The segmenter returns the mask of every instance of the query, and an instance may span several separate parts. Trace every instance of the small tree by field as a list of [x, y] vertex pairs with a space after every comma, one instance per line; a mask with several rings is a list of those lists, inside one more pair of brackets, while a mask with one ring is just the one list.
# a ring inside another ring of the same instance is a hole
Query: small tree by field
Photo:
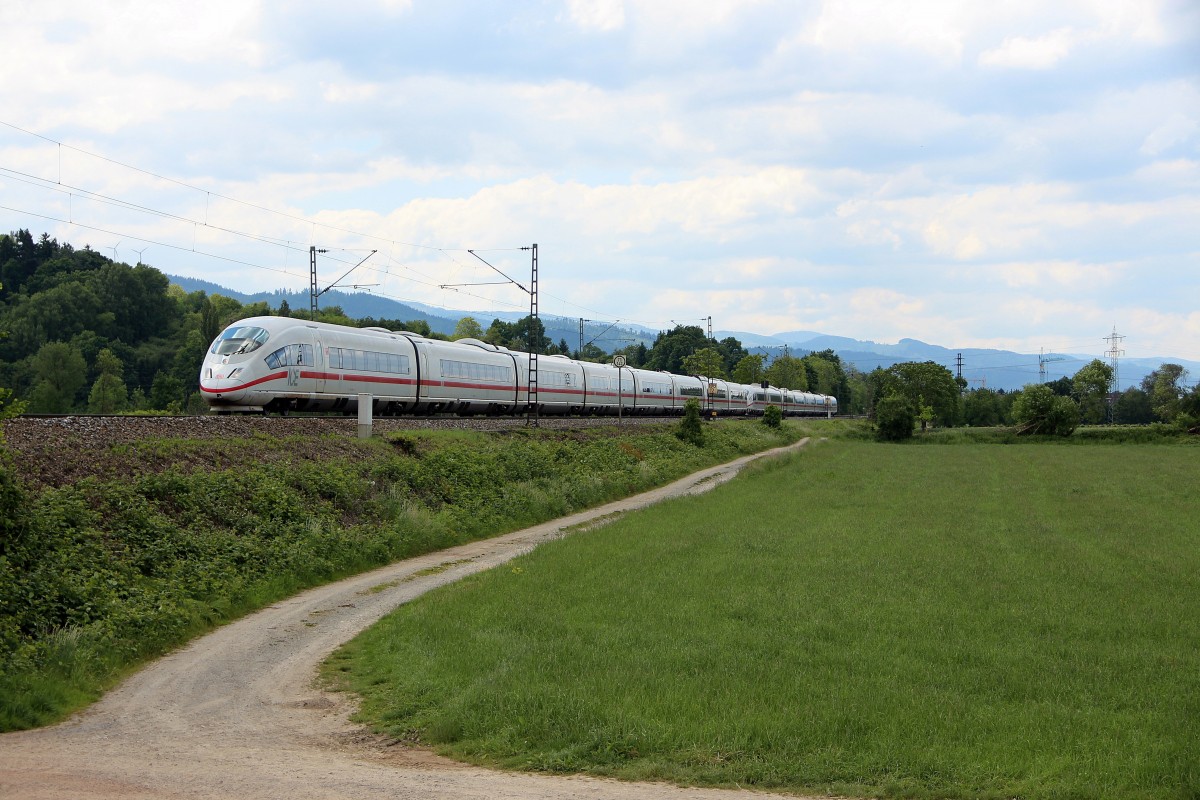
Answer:
[[876, 402], [875, 411], [876, 437], [882, 441], [900, 441], [912, 437], [916, 418], [916, 413], [908, 399], [899, 394], [891, 394]]
[[781, 427], [782, 421], [782, 410], [777, 406], [770, 404], [764, 410], [762, 422], [769, 427], [776, 428]]
[[1013, 418], [1016, 425], [1018, 434], [1027, 435], [1034, 434], [1068, 436], [1073, 432], [1080, 422], [1080, 412], [1078, 404], [1071, 398], [1057, 395], [1046, 385], [1027, 385], [1013, 403]]

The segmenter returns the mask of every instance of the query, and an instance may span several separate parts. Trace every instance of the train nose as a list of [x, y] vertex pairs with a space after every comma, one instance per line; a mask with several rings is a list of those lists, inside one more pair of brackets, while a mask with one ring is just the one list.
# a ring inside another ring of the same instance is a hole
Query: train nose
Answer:
[[206, 368], [200, 380], [200, 389], [202, 394], [209, 402], [220, 404], [243, 401], [247, 393], [246, 385], [239, 374], [243, 371], [237, 368], [231, 369], [217, 367], [215, 368]]

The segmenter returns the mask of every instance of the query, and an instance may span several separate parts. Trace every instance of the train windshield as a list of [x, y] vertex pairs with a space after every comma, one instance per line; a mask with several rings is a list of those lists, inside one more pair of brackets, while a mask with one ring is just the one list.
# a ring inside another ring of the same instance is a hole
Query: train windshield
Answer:
[[222, 333], [213, 344], [210, 353], [217, 355], [226, 355], [246, 353], [256, 350], [268, 340], [269, 334], [267, 330], [260, 327], [248, 326], [230, 327]]

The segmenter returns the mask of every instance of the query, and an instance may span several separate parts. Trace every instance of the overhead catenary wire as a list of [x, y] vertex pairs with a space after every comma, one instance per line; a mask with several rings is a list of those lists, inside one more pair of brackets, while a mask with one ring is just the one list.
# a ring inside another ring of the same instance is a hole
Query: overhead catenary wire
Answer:
[[[60, 150], [64, 149], [205, 195], [205, 219], [196, 219], [96, 192], [63, 180], [59, 157], [59, 175], [52, 179], [0, 165], [0, 171], [28, 179], [24, 182], [61, 192], [72, 198], [79, 196], [129, 210], [206, 228], [226, 234], [285, 248], [285, 252], [304, 252], [313, 243], [302, 244], [286, 238], [269, 237], [212, 224], [209, 215], [211, 200], [215, 198], [234, 203], [318, 228], [386, 243], [442, 253], [457, 265], [463, 266], [452, 254], [456, 252], [467, 252], [467, 248], [456, 248], [410, 242], [368, 233], [314, 220], [209, 189], [70, 144], [0, 119], [0, 125], [54, 145]], [[67, 220], [37, 212], [8, 209], [21, 213], [98, 232], [127, 235], [140, 241], [151, 242], [182, 252], [191, 252], [220, 260], [272, 271], [302, 279], [302, 275], [245, 260], [220, 256], [200, 248], [169, 244], [161, 240], [113, 231], [110, 227], [74, 221], [72, 213]], [[614, 317], [618, 315], [585, 306], [559, 296], [547, 294], [562, 304], [599, 316]], [[455, 288], [456, 293], [512, 307], [519, 306]], [[631, 324], [639, 324], [661, 330], [668, 326], [660, 322], [630, 320]], [[500, 252], [519, 248], [471, 248], [479, 252]], [[434, 285], [440, 287], [447, 282], [438, 280]]]

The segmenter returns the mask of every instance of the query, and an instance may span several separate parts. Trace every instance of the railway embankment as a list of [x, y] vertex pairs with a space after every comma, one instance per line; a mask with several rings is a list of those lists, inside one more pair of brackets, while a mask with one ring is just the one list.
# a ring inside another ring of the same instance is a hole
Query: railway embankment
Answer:
[[545, 419], [536, 429], [506, 420], [377, 420], [375, 437], [358, 440], [355, 420], [311, 418], [77, 418], [7, 421], [0, 487], [0, 731], [33, 727], [54, 721], [90, 702], [137, 666], [232, 618], [310, 587], [406, 557], [500, 534], [661, 485], [697, 469], [798, 440], [807, 430], [798, 422], [774, 429], [749, 420], [709, 425], [700, 447], [675, 437], [676, 423], [624, 424], [602, 420], [590, 425]]

